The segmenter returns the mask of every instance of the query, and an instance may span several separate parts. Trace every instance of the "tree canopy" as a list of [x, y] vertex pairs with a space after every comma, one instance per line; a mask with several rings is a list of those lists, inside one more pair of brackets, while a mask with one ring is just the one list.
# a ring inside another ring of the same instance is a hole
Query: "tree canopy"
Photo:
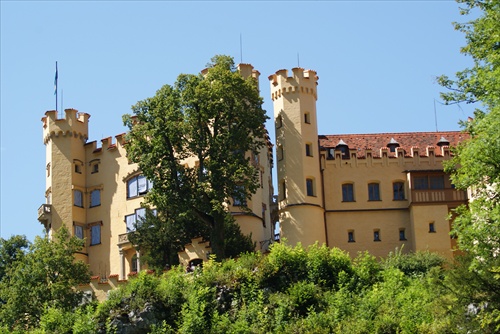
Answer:
[[[64, 227], [55, 233], [52, 241], [47, 238], [36, 237], [35, 242], [29, 246], [29, 251], [21, 253], [25, 247], [25, 242], [17, 243], [22, 246], [16, 253], [18, 260], [11, 264], [0, 282], [0, 326], [19, 329], [28, 328], [38, 325], [41, 315], [47, 307], [53, 307], [68, 311], [77, 306], [81, 301], [82, 295], [73, 288], [79, 284], [90, 282], [90, 276], [88, 266], [81, 261], [75, 261], [74, 253], [81, 250], [84, 241], [74, 237], [70, 237], [68, 231]], [[23, 241], [24, 237], [12, 237], [14, 241]]]
[[472, 57], [473, 66], [457, 73], [454, 80], [442, 75], [438, 81], [449, 90], [441, 95], [447, 103], [479, 103], [473, 117], [461, 124], [470, 135], [470, 139], [462, 143], [456, 148], [454, 157], [445, 165], [445, 170], [451, 173], [452, 180], [457, 188], [470, 191], [471, 196], [468, 206], [461, 206], [456, 211], [457, 216], [454, 221], [454, 232], [458, 237], [458, 246], [469, 254], [469, 273], [464, 283], [475, 287], [471, 289], [459, 289], [460, 293], [467, 293], [468, 301], [484, 311], [479, 313], [484, 328], [495, 328], [500, 331], [500, 176], [500, 0], [458, 0], [462, 4], [461, 15], [480, 14], [476, 18], [464, 23], [455, 23], [456, 28], [465, 34], [467, 45], [462, 48], [461, 52]]
[[[161, 239], [171, 249], [170, 256], [192, 237], [203, 236], [209, 239], [214, 254], [220, 259], [227, 257], [227, 227], [235, 222], [229, 211], [230, 198], [243, 202], [258, 188], [257, 170], [250, 162], [251, 154], [258, 154], [265, 146], [266, 131], [264, 126], [267, 116], [261, 106], [262, 102], [255, 78], [244, 78], [236, 69], [232, 58], [227, 56], [215, 56], [204, 73], [196, 75], [188, 74], [179, 75], [174, 85], [165, 85], [158, 90], [155, 96], [140, 101], [132, 107], [133, 115], [124, 115], [124, 122], [129, 127], [127, 153], [130, 160], [138, 164], [141, 171], [154, 185], [153, 189], [147, 196], [147, 203], [157, 208], [158, 216], [151, 225], [147, 223], [137, 227], [136, 235], [131, 235], [131, 240], [135, 240], [139, 247], [148, 250]], [[245, 246], [241, 250], [249, 250], [249, 238], [241, 236], [241, 232], [235, 228]], [[234, 225], [228, 227], [231, 232], [235, 230]]]

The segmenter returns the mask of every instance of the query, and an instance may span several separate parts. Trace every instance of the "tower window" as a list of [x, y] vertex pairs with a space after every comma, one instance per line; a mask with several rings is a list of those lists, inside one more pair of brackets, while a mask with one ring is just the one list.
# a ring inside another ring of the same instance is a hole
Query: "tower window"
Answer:
[[278, 145], [277, 148], [277, 155], [278, 161], [279, 161], [283, 160], [284, 154], [282, 145]]
[[376, 231], [375, 229], [373, 233], [374, 237], [374, 241], [381, 241], [380, 234], [380, 230], [376, 229]]
[[355, 231], [351, 230], [349, 231], [348, 232], [348, 242], [353, 243], [351, 242], [355, 242], [354, 233], [354, 232]]
[[92, 191], [91, 190], [90, 199], [90, 207], [100, 206], [101, 204], [101, 191], [100, 189], [96, 189]]
[[283, 126], [283, 122], [282, 117], [280, 114], [276, 119], [276, 128], [278, 129], [282, 127]]
[[235, 187], [235, 189], [233, 197], [233, 206], [246, 206], [246, 194], [245, 189], [243, 185], [239, 185]]
[[399, 232], [399, 240], [403, 241], [407, 240], [406, 238], [405, 229], [400, 229]]
[[368, 186], [368, 193], [369, 201], [380, 201], [380, 193], [379, 184], [377, 183], [369, 183]]
[[101, 243], [101, 227], [100, 223], [93, 225], [90, 227], [91, 239], [90, 245], [96, 245]]
[[313, 156], [312, 151], [312, 144], [308, 143], [306, 143], [305, 146], [306, 156], [312, 157]]
[[51, 176], [50, 175], [51, 164], [49, 162], [46, 166], [47, 173], [47, 177]]
[[73, 192], [74, 206], [81, 207], [83, 207], [83, 196], [82, 191], [78, 190], [74, 190]]
[[285, 180], [282, 180], [280, 184], [281, 196], [281, 198], [279, 199], [283, 200], [287, 198], [287, 189]]
[[83, 226], [79, 225], [75, 225], [74, 228], [74, 234], [77, 238], [82, 239], [84, 238], [83, 230]]
[[311, 123], [311, 119], [310, 114], [309, 112], [305, 112], [304, 115], [304, 121], [306, 124], [310, 124]]
[[393, 200], [403, 200], [405, 199], [404, 190], [404, 183], [402, 182], [394, 182], [393, 185]]
[[435, 224], [434, 222], [430, 222], [429, 225], [429, 233], [434, 233], [436, 232], [435, 228]]
[[352, 183], [342, 184], [342, 201], [345, 202], [354, 202], [354, 192], [353, 185]]
[[314, 183], [313, 179], [309, 178], [306, 179], [306, 184], [307, 196], [315, 196], [314, 189]]

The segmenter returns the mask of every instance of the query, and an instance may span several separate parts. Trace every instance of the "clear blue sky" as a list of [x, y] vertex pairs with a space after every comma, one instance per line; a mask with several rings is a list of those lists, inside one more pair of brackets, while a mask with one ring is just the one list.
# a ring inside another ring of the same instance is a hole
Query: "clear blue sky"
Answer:
[[[63, 106], [91, 114], [89, 140], [98, 140], [124, 132], [121, 118], [136, 101], [152, 96], [164, 83], [172, 84], [179, 73], [198, 73], [215, 54], [229, 54], [239, 61], [253, 64], [261, 73], [260, 87], [268, 115], [273, 117], [267, 77], [279, 69], [296, 67], [299, 59], [301, 67], [317, 70], [319, 78], [318, 103], [319, 134], [435, 131], [434, 101], [442, 90], [434, 81], [439, 74], [452, 74], [470, 65], [470, 60], [458, 52], [465, 43], [463, 35], [455, 30], [450, 22], [467, 20], [459, 15], [458, 4], [452, 1], [348, 1], [301, 2], [297, 1], [213, 2], [127, 1], [89, 2], [41, 1], [21, 2], [1, 1], [1, 222], [0, 237], [7, 238], [14, 234], [25, 234], [30, 239], [42, 234], [42, 227], [37, 220], [37, 209], [44, 202], [45, 182], [45, 148], [42, 141], [42, 122], [45, 111], [55, 109], [54, 82], [55, 60], [59, 66], [59, 97], [63, 94]], [[439, 130], [459, 130], [458, 121], [471, 115], [471, 108], [436, 104]], [[274, 142], [274, 126], [268, 122], [268, 127]], [[240, 33], [243, 41], [240, 55]]]

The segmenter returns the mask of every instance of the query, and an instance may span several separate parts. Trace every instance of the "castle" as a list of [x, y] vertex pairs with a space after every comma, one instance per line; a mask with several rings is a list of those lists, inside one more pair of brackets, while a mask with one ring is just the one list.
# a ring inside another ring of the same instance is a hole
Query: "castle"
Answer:
[[[384, 256], [398, 248], [404, 251], [431, 250], [451, 258], [456, 241], [450, 237], [450, 222], [448, 218], [452, 208], [467, 202], [467, 193], [454, 189], [443, 169], [442, 162], [451, 157], [450, 147], [468, 138], [466, 134], [458, 132], [397, 133], [345, 135], [319, 135], [317, 128], [318, 117], [316, 108], [318, 77], [315, 71], [295, 67], [290, 74], [286, 69], [269, 76], [276, 129], [276, 155], [278, 193], [277, 200], [280, 234], [290, 244], [301, 242], [304, 247], [317, 242], [344, 249], [354, 256], [359, 251], [368, 251], [376, 256]], [[46, 203], [39, 208], [38, 218], [49, 234], [64, 224], [76, 236], [87, 240], [84, 249], [74, 256], [88, 263], [97, 281], [104, 282], [111, 278], [122, 281], [145, 266], [140, 262], [140, 254], [128, 240], [127, 233], [133, 231], [135, 222], [145, 215], [145, 209], [140, 206], [152, 185], [141, 173], [136, 165], [127, 160], [124, 134], [103, 139], [99, 147], [95, 141], [87, 142], [89, 114], [66, 108], [64, 118], [58, 119], [56, 111], [48, 111], [43, 118], [43, 140], [46, 147]], [[274, 238], [275, 222], [272, 213], [274, 192], [271, 173], [273, 166], [271, 143], [254, 160], [260, 172], [260, 188], [247, 203], [250, 213], [235, 204], [230, 208], [243, 233], [251, 235], [259, 250], [265, 251]], [[206, 245], [195, 240], [179, 255], [183, 262], [206, 259]], [[259, 74], [250, 64], [239, 64], [238, 69], [245, 77], [250, 75], [258, 80]]]

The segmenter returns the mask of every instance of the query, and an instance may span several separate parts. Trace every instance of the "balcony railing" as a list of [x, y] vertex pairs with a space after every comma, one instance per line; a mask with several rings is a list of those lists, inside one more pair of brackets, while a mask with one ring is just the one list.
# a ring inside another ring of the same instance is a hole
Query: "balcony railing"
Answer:
[[38, 212], [38, 220], [42, 222], [48, 220], [51, 215], [51, 212], [52, 208], [50, 204], [43, 204], [39, 207]]
[[128, 233], [126, 233], [118, 235], [118, 245], [128, 243], [129, 241], [128, 237]]
[[418, 203], [446, 202], [467, 202], [467, 193], [464, 191], [453, 189], [437, 189], [435, 190], [411, 190], [411, 202]]

